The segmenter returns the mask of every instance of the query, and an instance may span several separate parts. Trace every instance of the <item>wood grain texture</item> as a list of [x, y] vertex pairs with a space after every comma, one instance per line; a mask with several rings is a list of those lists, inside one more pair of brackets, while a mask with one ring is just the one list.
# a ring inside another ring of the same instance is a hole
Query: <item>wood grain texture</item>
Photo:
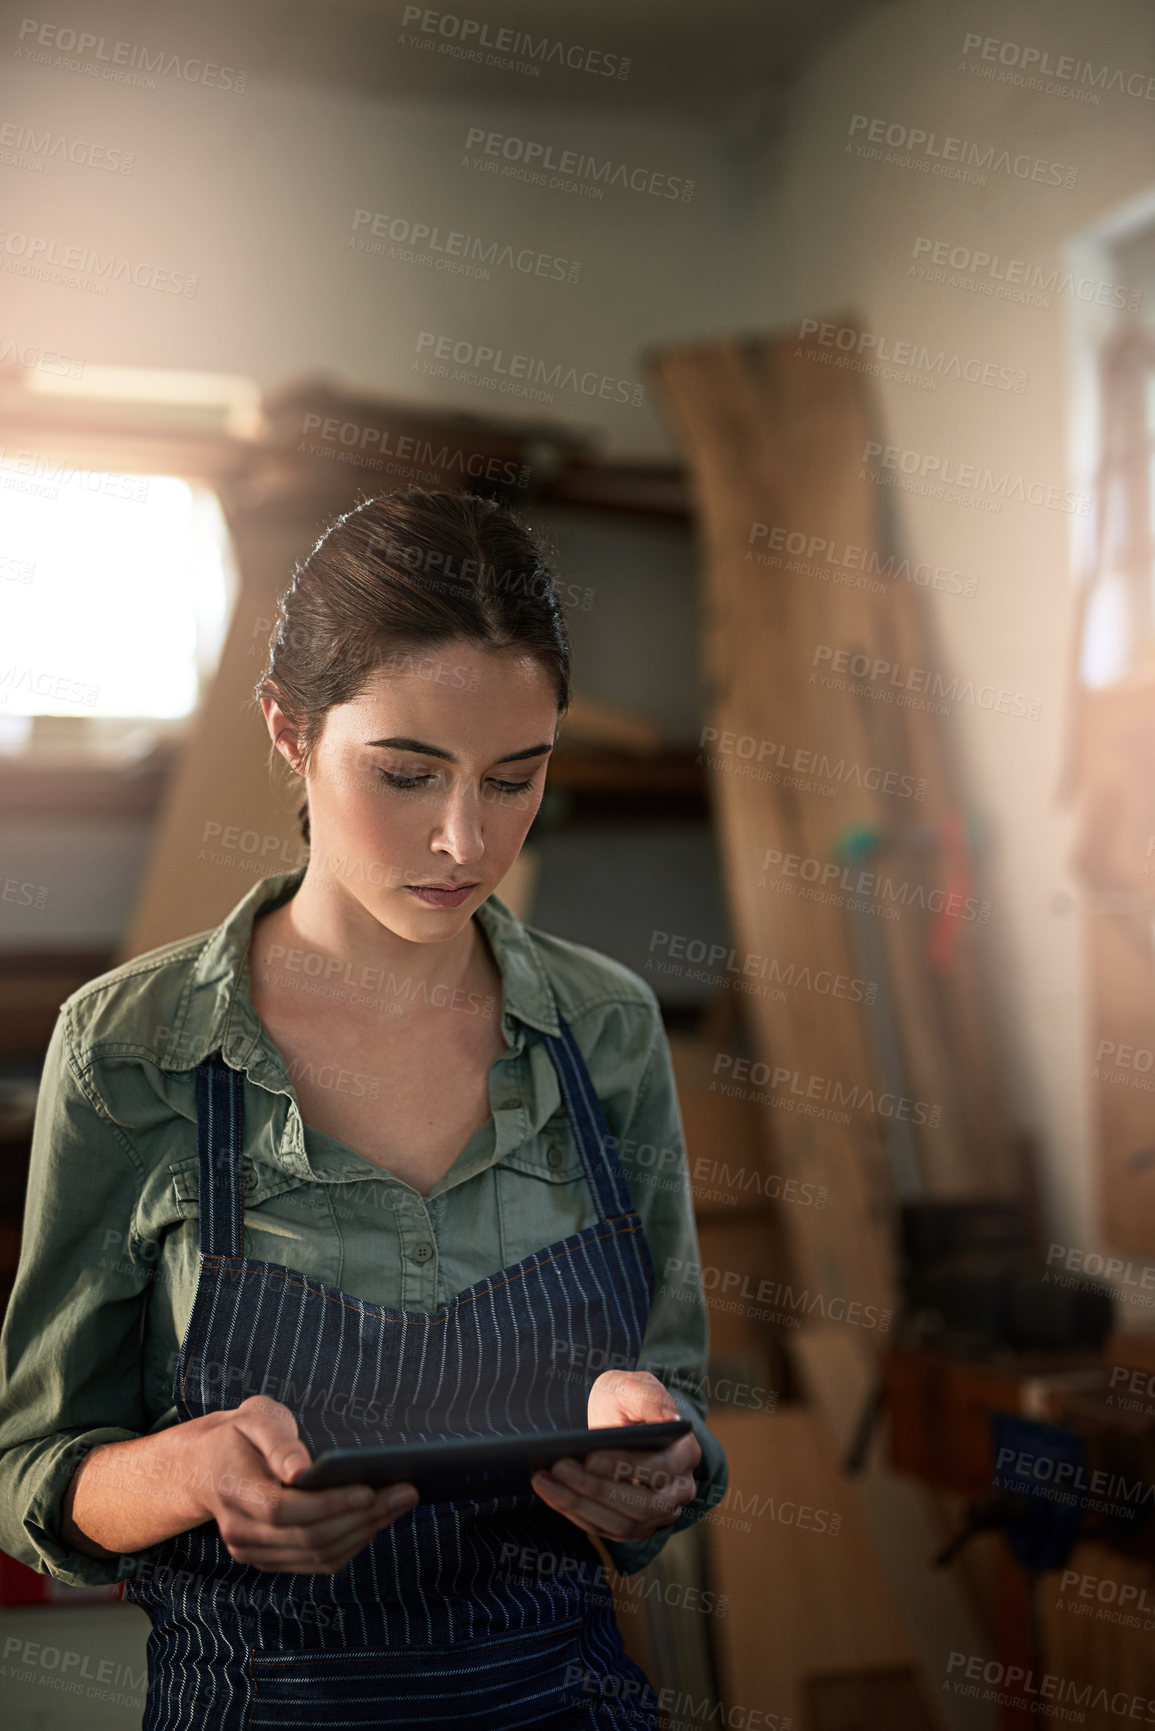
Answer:
[[870, 1543], [853, 1486], [842, 1479], [819, 1417], [809, 1408], [795, 1406], [770, 1414], [711, 1413], [710, 1424], [726, 1451], [731, 1480], [723, 1501], [707, 1515], [711, 1584], [725, 1597], [725, 1614], [714, 1618], [714, 1635], [724, 1701], [734, 1724], [806, 1725], [806, 1681], [811, 1675], [888, 1665], [909, 1666], [916, 1660]]
[[[921, 1177], [932, 1196], [1006, 1193], [1014, 1186], [990, 1037], [980, 918], [936, 918], [934, 893], [959, 887], [943, 837], [961, 802], [943, 717], [899, 703], [885, 678], [823, 685], [833, 652], [846, 650], [892, 668], [947, 673], [917, 586], [893, 574], [878, 593], [840, 581], [873, 551], [883, 563], [895, 551], [883, 489], [869, 481], [862, 455], [875, 433], [870, 403], [856, 374], [808, 361], [791, 338], [751, 337], [669, 349], [651, 355], [651, 371], [678, 430], [693, 472], [702, 556], [708, 726], [716, 730], [707, 756], [735, 940], [740, 955], [772, 957], [818, 974], [873, 981], [881, 971], [895, 1010], [903, 1096], [924, 1108], [907, 1107]], [[788, 1210], [804, 1277], [831, 1294], [881, 1306], [896, 1302], [892, 1246], [894, 1118], [878, 1108], [893, 1076], [879, 1060], [876, 1019], [861, 998], [793, 985], [783, 993], [744, 994], [757, 1056], [786, 1076], [769, 1105], [786, 1169], [830, 1188], [827, 1210]], [[846, 899], [860, 866], [841, 876], [849, 837], [861, 825], [877, 836], [878, 848], [860, 863], [883, 879], [870, 912], [855, 915], [832, 899], [810, 899], [825, 879]], [[815, 559], [758, 563], [772, 529], [826, 543]], [[836, 1116], [815, 1116], [809, 1102], [848, 1097], [856, 1104]], [[744, 742], [727, 753], [717, 748], [726, 733]], [[788, 856], [819, 864], [782, 870]], [[888, 793], [868, 769], [891, 775]]]

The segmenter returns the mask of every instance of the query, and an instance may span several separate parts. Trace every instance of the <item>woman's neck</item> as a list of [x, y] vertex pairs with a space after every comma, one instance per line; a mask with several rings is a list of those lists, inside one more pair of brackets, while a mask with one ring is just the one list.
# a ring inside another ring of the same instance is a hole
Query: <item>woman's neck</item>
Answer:
[[380, 921], [338, 883], [313, 877], [308, 869], [292, 898], [254, 920], [251, 953], [252, 966], [268, 979], [269, 974], [309, 976], [317, 982], [349, 986], [371, 997], [390, 995], [389, 983], [392, 979], [400, 1003], [392, 1014], [401, 1015], [407, 1002], [427, 1004], [450, 1000], [459, 992], [497, 993], [496, 1013], [500, 1012], [500, 971], [480, 922], [470, 917], [459, 930], [444, 940], [421, 942], [405, 938]]

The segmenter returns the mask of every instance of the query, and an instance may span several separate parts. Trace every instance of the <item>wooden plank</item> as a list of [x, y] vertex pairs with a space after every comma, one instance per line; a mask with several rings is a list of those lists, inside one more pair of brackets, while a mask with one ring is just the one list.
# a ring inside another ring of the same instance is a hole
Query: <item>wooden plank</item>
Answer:
[[1155, 913], [1155, 678], [1143, 668], [1118, 686], [1082, 693], [1079, 769], [1080, 824], [1072, 862], [1086, 889], [1085, 939], [1091, 1002], [1086, 1059], [1092, 1096], [1103, 1233], [1108, 1243], [1130, 1252], [1155, 1252], [1155, 1140], [1151, 1128], [1155, 1078], [1155, 957], [1152, 936]]
[[1079, 1578], [1070, 1583], [1065, 1572], [1043, 1576], [1037, 1589], [1039, 1617], [1047, 1671], [1062, 1678], [1068, 1713], [1078, 1713], [1085, 1731], [1117, 1731], [1125, 1723], [1150, 1723], [1155, 1714], [1155, 1643], [1155, 1564], [1135, 1560], [1091, 1540], [1076, 1547], [1066, 1567]]
[[917, 1671], [910, 1667], [882, 1667], [870, 1670], [814, 1676], [806, 1680], [807, 1724], [811, 1731], [932, 1731], [937, 1723], [927, 1703], [925, 1689]]
[[717, 1043], [701, 1037], [675, 1033], [668, 1036], [686, 1144], [689, 1170], [698, 1219], [714, 1214], [724, 1217], [736, 1209], [746, 1211], [761, 1202], [776, 1201], [781, 1188], [764, 1155], [763, 1127], [765, 1115], [746, 1093], [724, 1094], [717, 1086]]
[[[888, 1428], [893, 1438], [897, 1420], [889, 1406], [861, 1472], [845, 1481], [847, 1494], [856, 1496], [898, 1609], [931, 1687], [942, 1691], [945, 1655], [955, 1652], [993, 1656], [993, 1649], [963, 1571], [957, 1566], [938, 1570], [932, 1563], [946, 1540], [936, 1511], [923, 1486], [897, 1472], [883, 1442]], [[802, 1368], [801, 1382], [816, 1409], [821, 1412], [839, 1457], [844, 1459], [878, 1370], [865, 1330], [827, 1326], [807, 1328], [796, 1339], [794, 1353]], [[941, 1476], [938, 1457], [949, 1449], [953, 1433], [917, 1423], [910, 1428], [917, 1442], [926, 1444], [921, 1462], [931, 1478]], [[974, 1725], [987, 1715], [950, 1691], [941, 1693], [935, 1708], [956, 1731]], [[983, 1431], [985, 1476], [978, 1481], [977, 1498], [989, 1494], [991, 1475], [989, 1436]], [[880, 1710], [890, 1698], [883, 1689]], [[871, 1698], [868, 1688], [861, 1697], [865, 1705]]]
[[684, 1727], [688, 1721], [706, 1726], [721, 1723], [713, 1634], [718, 1601], [706, 1577], [706, 1541], [699, 1524], [672, 1535], [656, 1558], [644, 1568], [628, 1576], [619, 1575], [601, 1538], [592, 1536], [613, 1592], [615, 1610], [626, 1653], [639, 1664], [660, 1696], [663, 1726]]
[[574, 690], [569, 707], [559, 729], [559, 739], [569, 742], [587, 743], [635, 755], [644, 759], [661, 753], [664, 743], [661, 730], [646, 718], [635, 714], [622, 707], [586, 698]]
[[[868, 680], [824, 686], [822, 669], [839, 649], [896, 668], [936, 666], [917, 592], [892, 575], [883, 594], [824, 579], [820, 567], [795, 571], [756, 562], [772, 531], [836, 549], [888, 553], [875, 489], [861, 467], [873, 420], [860, 378], [847, 370], [811, 365], [788, 337], [684, 345], [655, 354], [651, 366], [691, 462], [704, 550], [707, 698], [716, 747], [708, 755], [733, 926], [740, 950], [851, 978], [893, 977], [900, 1059], [909, 1132], [930, 1194], [999, 1194], [1014, 1185], [980, 992], [981, 921], [936, 917], [934, 897], [958, 881], [943, 843], [958, 801], [940, 716], [874, 700]], [[788, 1170], [829, 1186], [829, 1209], [789, 1211], [803, 1278], [847, 1299], [892, 1308], [898, 1293], [890, 1234], [896, 1125], [879, 1106], [891, 1078], [878, 1056], [878, 1021], [863, 999], [793, 988], [780, 998], [750, 994], [748, 1006], [756, 1055], [808, 1086], [871, 1102], [827, 1118], [805, 1110], [781, 1111], [774, 1127]], [[844, 868], [852, 838], [863, 829], [879, 838], [874, 899], [856, 929], [849, 909], [829, 899], [859, 886], [858, 868]], [[876, 958], [868, 967], [861, 947], [869, 938]], [[752, 774], [763, 763], [774, 780]]]
[[1155, 1070], [1143, 1070], [1155, 1049], [1155, 977], [1147, 931], [1136, 932], [1136, 920], [1109, 906], [1093, 905], [1085, 911], [1084, 931], [1091, 1000], [1086, 1058], [1092, 1103], [1103, 1236], [1109, 1245], [1142, 1256], [1155, 1252], [1155, 1135], [1152, 1124]]
[[712, 1587], [726, 1598], [725, 1615], [715, 1618], [714, 1631], [724, 1701], [733, 1724], [805, 1724], [806, 1681], [813, 1673], [856, 1670], [879, 1665], [910, 1666], [916, 1659], [894, 1606], [889, 1586], [876, 1562], [853, 1488], [842, 1480], [821, 1422], [811, 1409], [794, 1405], [768, 1415], [711, 1410], [710, 1426], [727, 1453], [731, 1480], [723, 1501], [705, 1517]]

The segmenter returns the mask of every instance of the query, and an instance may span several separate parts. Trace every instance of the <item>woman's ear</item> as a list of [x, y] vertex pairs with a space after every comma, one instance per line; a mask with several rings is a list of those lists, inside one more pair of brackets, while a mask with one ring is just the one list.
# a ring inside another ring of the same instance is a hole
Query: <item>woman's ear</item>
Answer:
[[275, 698], [264, 695], [261, 704], [267, 726], [276, 748], [285, 758], [294, 772], [299, 773], [299, 750], [296, 730], [282, 711]]
[[[278, 732], [274, 742], [282, 752], [294, 772], [300, 774], [299, 759], [296, 738], [289, 727], [283, 727]], [[282, 740], [286, 741], [284, 746], [280, 745]]]

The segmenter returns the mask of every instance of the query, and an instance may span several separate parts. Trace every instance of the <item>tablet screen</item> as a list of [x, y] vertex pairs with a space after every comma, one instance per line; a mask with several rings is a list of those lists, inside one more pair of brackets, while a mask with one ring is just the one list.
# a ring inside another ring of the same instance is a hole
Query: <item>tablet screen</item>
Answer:
[[423, 1502], [495, 1497], [528, 1490], [532, 1473], [566, 1457], [580, 1460], [598, 1450], [657, 1453], [692, 1429], [689, 1419], [649, 1424], [629, 1424], [591, 1429], [407, 1442], [390, 1446], [328, 1451], [320, 1455], [290, 1488], [317, 1489], [346, 1484], [366, 1484], [376, 1488], [396, 1483], [414, 1484]]

